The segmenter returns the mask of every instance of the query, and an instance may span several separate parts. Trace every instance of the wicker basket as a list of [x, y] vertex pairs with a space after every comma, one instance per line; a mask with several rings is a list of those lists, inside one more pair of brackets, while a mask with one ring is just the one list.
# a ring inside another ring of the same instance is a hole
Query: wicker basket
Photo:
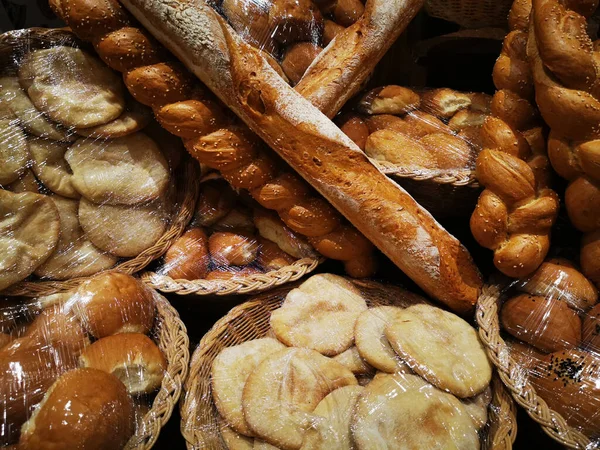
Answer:
[[[298, 284], [261, 295], [232, 309], [225, 317], [218, 321], [203, 338], [193, 356], [190, 368], [190, 375], [184, 387], [185, 396], [180, 405], [182, 419], [181, 430], [189, 449], [208, 449], [222, 450], [226, 448], [220, 437], [217, 421], [218, 413], [212, 401], [210, 377], [211, 366], [214, 359], [223, 348], [236, 345], [249, 340], [263, 337], [268, 333], [270, 326], [269, 321], [271, 312], [280, 307], [286, 294]], [[516, 435], [516, 412], [512, 401], [500, 382], [494, 381], [492, 406], [490, 410], [490, 430], [484, 443], [485, 448], [502, 449], [511, 449]], [[363, 292], [369, 306], [388, 305], [395, 303], [392, 299], [407, 295], [405, 291], [399, 288], [366, 281], [355, 281], [356, 286]]]
[[152, 334], [153, 338], [163, 353], [167, 362], [167, 369], [158, 392], [149, 411], [145, 415], [135, 433], [130, 439], [125, 448], [129, 450], [146, 450], [152, 448], [158, 437], [162, 427], [168, 421], [181, 394], [182, 386], [187, 377], [189, 361], [189, 341], [186, 328], [180, 318], [178, 313], [165, 298], [155, 292], [154, 296], [157, 308], [157, 323]]
[[[180, 168], [173, 176], [177, 183], [177, 204], [180, 208], [171, 219], [169, 226], [163, 236], [152, 246], [135, 257], [122, 261], [110, 270], [131, 274], [139, 272], [151, 262], [164, 254], [176, 239], [180, 237], [193, 215], [199, 187], [199, 167], [196, 161], [184, 154]], [[80, 41], [70, 32], [64, 29], [30, 28], [30, 29], [10, 31], [0, 35], [0, 63], [6, 68], [15, 63], [20, 54], [31, 49], [45, 48], [60, 45], [67, 45], [80, 47], [92, 51], [90, 46]], [[75, 288], [88, 277], [82, 277], [63, 281], [24, 281], [16, 284], [1, 292], [1, 295], [37, 297]]]
[[568, 448], [583, 449], [597, 448], [595, 444], [581, 432], [569, 426], [561, 415], [549, 408], [545, 401], [537, 395], [536, 391], [529, 381], [522, 376], [523, 371], [511, 356], [509, 349], [500, 334], [499, 311], [503, 286], [499, 284], [485, 286], [477, 304], [476, 319], [479, 326], [479, 334], [491, 361], [496, 367], [498, 375], [510, 392], [515, 401], [523, 408], [533, 420], [540, 424], [545, 433]]
[[512, 0], [427, 0], [425, 7], [427, 13], [432, 16], [456, 23], [467, 28], [477, 28], [498, 26], [505, 27], [507, 24], [507, 19], [508, 13], [512, 4]]

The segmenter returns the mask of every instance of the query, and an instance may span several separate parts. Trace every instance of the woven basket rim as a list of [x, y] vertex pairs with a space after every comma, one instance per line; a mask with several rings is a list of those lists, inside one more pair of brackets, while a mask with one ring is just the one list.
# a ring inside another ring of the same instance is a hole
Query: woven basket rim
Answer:
[[[185, 228], [192, 218], [199, 190], [199, 167], [196, 161], [183, 152], [180, 165], [171, 177], [177, 185], [177, 203], [179, 207], [176, 214], [171, 215], [171, 220], [165, 232], [154, 245], [132, 258], [125, 259], [113, 267], [102, 272], [109, 272], [116, 271], [128, 274], [134, 274], [144, 269], [150, 263], [164, 254], [173, 243], [177, 239], [183, 234]], [[55, 45], [59, 43], [89, 48], [89, 46], [76, 38], [74, 34], [66, 29], [38, 28], [14, 30], [0, 34], [0, 53], [5, 49], [9, 50], [25, 42], [29, 43], [34, 42], [39, 45]], [[21, 281], [0, 292], [0, 295], [32, 297], [66, 291], [77, 287], [80, 283], [101, 272], [90, 276], [73, 278], [66, 280], [49, 280]]]
[[[301, 283], [297, 282], [262, 294], [232, 308], [225, 316], [218, 320], [208, 332], [201, 339], [191, 358], [189, 374], [184, 386], [184, 394], [180, 403], [181, 425], [181, 433], [186, 441], [186, 445], [189, 450], [193, 450], [202, 448], [196, 438], [196, 433], [195, 419], [197, 415], [197, 408], [206, 403], [202, 397], [201, 386], [203, 379], [199, 375], [200, 371], [205, 364], [212, 363], [212, 359], [206, 357], [215, 343], [220, 341], [220, 337], [228, 333], [228, 326], [247, 312], [261, 306], [271, 298], [282, 295]], [[516, 408], [513, 401], [506, 391], [503, 384], [494, 376], [492, 383], [493, 398], [491, 403], [489, 423], [491, 424], [489, 433], [485, 440], [487, 448], [498, 450], [510, 450], [515, 439], [517, 430], [516, 413]], [[386, 285], [368, 280], [352, 280], [359, 288], [380, 287], [399, 289], [409, 292], [397, 286]], [[494, 419], [496, 423], [492, 423]]]
[[322, 258], [302, 258], [289, 265], [277, 270], [259, 274], [253, 274], [234, 278], [227, 280], [186, 280], [180, 279], [176, 280], [168, 276], [148, 271], [141, 274], [141, 280], [149, 286], [162, 292], [180, 295], [192, 295], [205, 296], [209, 295], [224, 296], [249, 294], [260, 292], [298, 280], [315, 269], [326, 259]]
[[498, 305], [506, 285], [502, 283], [485, 285], [479, 298], [476, 309], [476, 320], [479, 326], [479, 334], [488, 354], [489, 358], [495, 366], [500, 378], [516, 402], [523, 407], [529, 416], [542, 427], [543, 431], [552, 438], [567, 447], [582, 450], [592, 448], [594, 442], [579, 431], [568, 425], [562, 415], [548, 407], [545, 401], [539, 396], [529, 380], [519, 376], [519, 365], [510, 355], [509, 349], [500, 332], [499, 313]]
[[136, 434], [130, 438], [125, 448], [129, 450], [148, 450], [155, 444], [162, 428], [170, 418], [174, 409], [178, 402], [188, 373], [190, 356], [189, 351], [189, 340], [186, 328], [175, 308], [161, 295], [155, 291], [153, 291], [155, 301], [160, 321], [158, 346], [162, 351], [167, 361], [167, 368], [162, 380], [160, 389], [155, 397], [151, 408], [145, 415], [140, 426], [136, 430]]

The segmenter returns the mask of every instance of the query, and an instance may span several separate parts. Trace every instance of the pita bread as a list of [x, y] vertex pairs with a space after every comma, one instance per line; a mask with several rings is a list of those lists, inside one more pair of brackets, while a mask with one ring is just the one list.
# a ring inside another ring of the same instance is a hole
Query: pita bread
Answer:
[[32, 170], [40, 181], [51, 191], [64, 197], [77, 199], [81, 196], [74, 187], [72, 180], [72, 175], [69, 167], [64, 158], [65, 153], [68, 148], [68, 144], [61, 143], [54, 141], [39, 139], [34, 139], [29, 141], [29, 145], [33, 161]]
[[26, 138], [21, 128], [11, 121], [7, 119], [0, 119], [0, 185], [7, 185], [16, 181], [26, 170], [29, 163], [30, 153]]

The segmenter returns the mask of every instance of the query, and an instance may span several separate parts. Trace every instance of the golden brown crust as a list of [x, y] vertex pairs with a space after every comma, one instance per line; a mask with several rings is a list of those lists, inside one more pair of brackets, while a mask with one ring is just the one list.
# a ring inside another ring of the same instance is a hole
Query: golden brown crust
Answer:
[[281, 66], [285, 74], [289, 79], [294, 86], [300, 81], [307, 69], [323, 49], [319, 46], [309, 42], [299, 42], [288, 47], [283, 58]]
[[510, 14], [512, 31], [505, 38], [501, 54], [494, 68], [493, 79], [498, 90], [494, 96], [491, 105], [492, 116], [486, 118], [481, 131], [481, 139], [484, 147], [477, 159], [476, 171], [479, 182], [486, 188], [480, 198], [471, 219], [471, 230], [479, 244], [494, 251], [494, 262], [497, 268], [508, 276], [520, 278], [526, 276], [536, 270], [543, 261], [549, 248], [550, 230], [558, 213], [558, 196], [548, 188], [549, 171], [541, 129], [537, 128], [538, 114], [532, 102], [533, 84], [527, 56], [527, 29], [529, 25], [527, 18], [531, 0], [515, 1]]
[[175, 241], [165, 254], [164, 261], [165, 274], [174, 279], [196, 280], [205, 278], [209, 269], [210, 259], [208, 249], [208, 239], [205, 232], [200, 228], [191, 228], [184, 233], [180, 238]]

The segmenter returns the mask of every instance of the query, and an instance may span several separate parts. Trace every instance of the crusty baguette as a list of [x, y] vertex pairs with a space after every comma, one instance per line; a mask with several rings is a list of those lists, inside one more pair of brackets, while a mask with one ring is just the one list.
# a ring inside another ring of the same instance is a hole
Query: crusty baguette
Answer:
[[124, 4], [141, 23], [170, 50], [252, 129], [382, 251], [427, 292], [456, 311], [466, 313], [472, 310], [481, 286], [481, 277], [467, 250], [445, 230], [407, 193], [372, 165], [360, 149], [324, 115], [282, 80], [258, 51], [246, 44], [209, 5], [200, 0], [173, 2], [165, 0], [123, 0]]
[[501, 54], [494, 67], [493, 76], [497, 91], [493, 98], [491, 108], [492, 115], [485, 120], [481, 134], [484, 148], [478, 156], [476, 172], [478, 180], [486, 188], [480, 196], [470, 223], [472, 233], [479, 244], [494, 251], [494, 265], [507, 276], [519, 278], [529, 275], [536, 270], [546, 257], [550, 244], [550, 231], [558, 213], [558, 196], [548, 187], [549, 167], [542, 127], [537, 111], [533, 105], [533, 83], [526, 55], [527, 29], [520, 28], [530, 21], [525, 19], [531, 6], [531, 0], [517, 0], [514, 4], [510, 17], [513, 29], [505, 38]]
[[549, 159], [558, 174], [571, 181], [565, 193], [566, 208], [573, 225], [584, 233], [581, 251], [581, 264], [584, 274], [600, 286], [600, 40], [592, 42], [587, 32], [587, 20], [598, 7], [598, 0], [574, 0], [566, 3], [555, 0], [534, 0], [533, 5], [528, 54], [531, 60], [536, 91], [536, 97], [542, 116], [551, 128], [548, 146]]
[[[115, 0], [50, 0], [51, 7], [72, 29], [81, 38], [92, 42], [99, 55], [110, 67], [123, 73], [126, 87], [139, 102], [151, 107], [159, 123], [170, 132], [184, 139], [188, 150], [201, 164], [220, 171], [225, 179], [236, 189], [247, 189], [260, 204], [277, 212], [285, 223], [295, 231], [309, 237], [310, 243], [324, 256], [344, 262], [347, 273], [355, 277], [371, 276], [375, 271], [376, 265], [372, 244], [345, 221], [334, 208], [316, 196], [308, 184], [295, 174], [281, 167], [269, 151], [245, 126], [227, 116], [222, 107], [181, 64], [172, 61], [167, 52], [148, 32], [141, 28], [124, 8]], [[323, 230], [323, 223], [328, 223], [330, 228]], [[320, 228], [322, 233], [315, 233], [313, 228]]]

